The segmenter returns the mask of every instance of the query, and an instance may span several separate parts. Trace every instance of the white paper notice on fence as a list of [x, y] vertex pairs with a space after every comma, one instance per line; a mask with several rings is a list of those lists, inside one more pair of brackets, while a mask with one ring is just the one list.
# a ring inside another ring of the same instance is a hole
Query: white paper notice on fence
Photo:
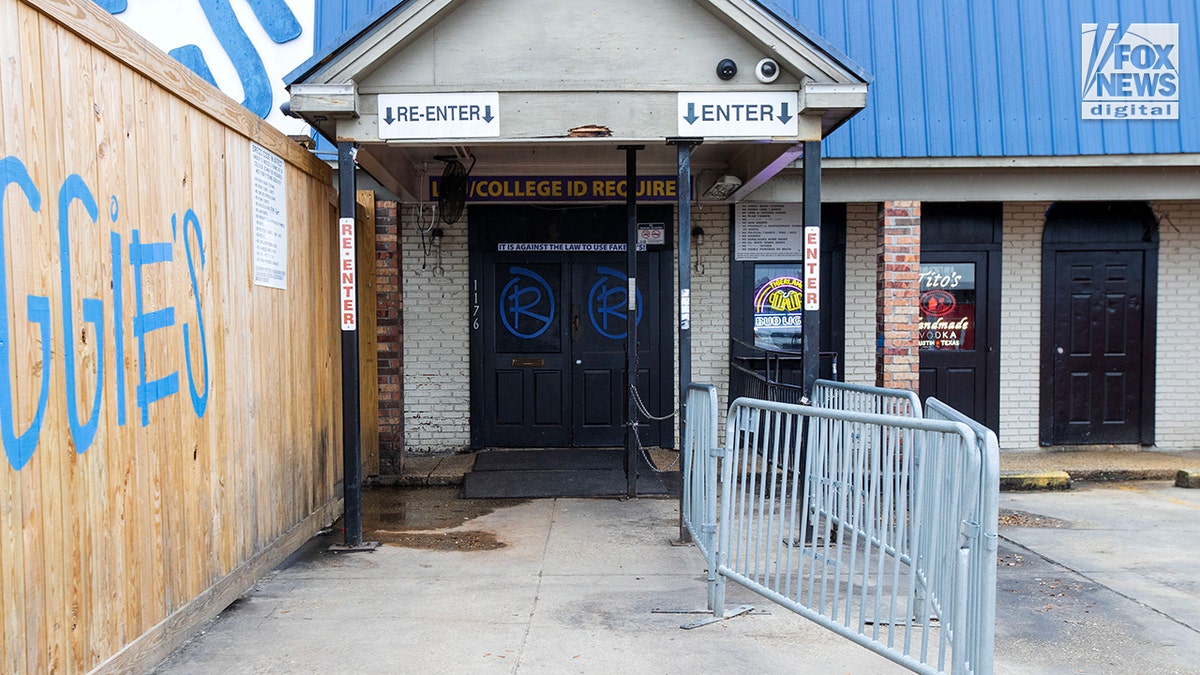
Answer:
[[251, 143], [251, 167], [253, 206], [254, 268], [254, 284], [262, 286], [286, 290], [287, 279], [286, 186], [284, 160], [265, 148]]
[[803, 260], [802, 231], [803, 203], [763, 203], [743, 202], [736, 205], [735, 218], [735, 261]]

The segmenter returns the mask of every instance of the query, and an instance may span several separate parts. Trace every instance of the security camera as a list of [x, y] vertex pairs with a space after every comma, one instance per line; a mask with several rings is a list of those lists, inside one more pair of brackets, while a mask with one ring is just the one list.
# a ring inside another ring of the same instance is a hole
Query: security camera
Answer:
[[764, 58], [757, 63], [755, 73], [758, 80], [763, 83], [770, 83], [775, 81], [780, 75], [780, 69], [779, 65], [774, 59], [768, 58]]
[[719, 78], [725, 81], [731, 80], [737, 73], [737, 64], [731, 59], [726, 58], [720, 61], [717, 65], [716, 71]]

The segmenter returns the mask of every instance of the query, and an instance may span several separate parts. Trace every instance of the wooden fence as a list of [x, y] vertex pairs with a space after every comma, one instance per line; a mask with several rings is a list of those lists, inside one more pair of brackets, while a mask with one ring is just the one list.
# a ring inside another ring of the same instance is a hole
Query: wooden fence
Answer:
[[248, 588], [258, 576], [340, 513], [341, 439], [335, 200], [329, 168], [171, 60], [87, 0], [0, 0], [0, 418], [5, 456], [0, 460], [0, 674], [145, 670]]

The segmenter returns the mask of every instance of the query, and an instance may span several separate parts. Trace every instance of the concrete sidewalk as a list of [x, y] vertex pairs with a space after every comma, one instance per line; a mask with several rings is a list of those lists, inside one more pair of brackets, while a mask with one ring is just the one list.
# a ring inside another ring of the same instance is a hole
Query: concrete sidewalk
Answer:
[[[760, 611], [690, 631], [679, 626], [704, 615], [656, 614], [655, 609], [701, 609], [706, 601], [705, 564], [697, 548], [670, 545], [670, 537], [678, 535], [677, 502], [669, 499], [546, 499], [502, 505], [484, 516], [453, 515], [459, 526], [402, 533], [385, 529], [365, 533], [398, 542], [371, 553], [331, 554], [323, 550], [340, 537], [319, 537], [222, 614], [205, 631], [158, 668], [157, 673], [683, 673], [710, 672], [902, 673], [907, 670], [730, 584], [730, 606], [749, 601]], [[380, 489], [365, 491], [366, 502], [394, 493], [421, 493], [436, 489]]]
[[1182, 471], [1191, 480], [1200, 473], [1200, 450], [1174, 452], [1115, 448], [1104, 450], [1009, 452], [1001, 452], [1001, 490], [1068, 489], [1073, 481], [1092, 482], [1110, 482], [1140, 480], [1177, 480]]
[[[386, 544], [372, 553], [334, 554], [325, 550], [342, 539], [338, 531], [318, 536], [270, 574], [155, 671], [159, 673], [683, 673], [706, 672], [900, 673], [909, 671], [729, 583], [729, 605], [753, 604], [757, 612], [689, 631], [679, 626], [704, 615], [663, 614], [655, 610], [702, 609], [706, 598], [704, 563], [698, 549], [670, 544], [678, 534], [677, 501], [670, 499], [461, 500], [455, 487], [377, 488], [364, 492], [364, 533]], [[1002, 497], [997, 598], [996, 673], [1200, 673], [1200, 590], [1192, 574], [1200, 531], [1200, 494], [1160, 480], [1132, 483], [1089, 483], [1067, 493], [1010, 493]]]

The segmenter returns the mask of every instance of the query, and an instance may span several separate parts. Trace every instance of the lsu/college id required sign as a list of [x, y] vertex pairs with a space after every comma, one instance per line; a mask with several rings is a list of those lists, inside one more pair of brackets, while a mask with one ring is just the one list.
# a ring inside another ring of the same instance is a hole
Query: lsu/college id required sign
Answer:
[[1082, 24], [1082, 119], [1173, 120], [1179, 118], [1178, 24], [1131, 23], [1122, 28], [1121, 23], [1099, 24]]

